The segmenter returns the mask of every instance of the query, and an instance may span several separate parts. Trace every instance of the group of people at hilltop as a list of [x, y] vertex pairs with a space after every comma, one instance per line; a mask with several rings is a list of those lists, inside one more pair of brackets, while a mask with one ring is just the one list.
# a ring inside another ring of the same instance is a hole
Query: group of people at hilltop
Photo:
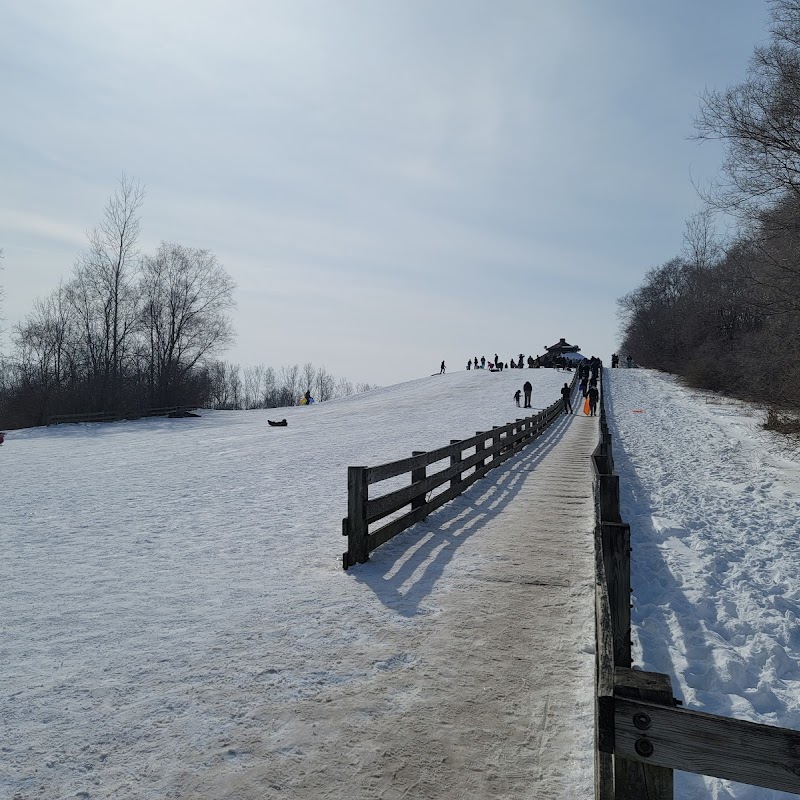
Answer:
[[472, 359], [468, 359], [466, 366], [466, 370], [477, 369], [485, 369], [487, 368], [491, 371], [502, 371], [505, 369], [522, 369], [527, 365], [528, 368], [537, 368], [547, 366], [555, 366], [555, 364], [549, 363], [545, 363], [541, 357], [526, 356], [521, 352], [517, 358], [512, 357], [509, 362], [503, 362], [495, 352], [493, 361], [488, 361], [483, 355], [480, 359], [476, 356]]
[[[599, 358], [593, 356], [577, 364], [580, 391], [583, 398], [588, 399], [590, 416], [595, 416], [599, 395], [597, 385], [601, 362]], [[561, 366], [568, 369], [572, 362], [564, 356], [549, 356], [542, 357], [527, 356], [527, 366], [533, 368]], [[496, 353], [493, 362], [488, 362], [483, 355], [479, 360], [477, 356], [467, 362], [466, 369], [486, 369], [487, 365], [491, 371], [501, 371], [509, 366], [501, 361]], [[517, 407], [521, 406], [520, 401], [524, 397], [524, 403], [521, 407], [531, 408], [532, 384], [528, 381], [513, 394]], [[574, 414], [571, 403], [571, 389], [566, 381], [561, 391], [565, 413]], [[525, 354], [519, 354], [518, 360], [511, 359], [510, 368], [525, 368]], [[612, 354], [612, 367], [619, 365], [619, 355]], [[445, 362], [441, 361], [440, 374], [444, 374], [446, 370]], [[632, 357], [627, 355], [627, 366], [632, 366]]]

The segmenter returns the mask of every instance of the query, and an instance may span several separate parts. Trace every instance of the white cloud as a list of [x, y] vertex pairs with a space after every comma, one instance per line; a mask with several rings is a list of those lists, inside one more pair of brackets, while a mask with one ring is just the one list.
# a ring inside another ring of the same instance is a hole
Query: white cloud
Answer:
[[12, 232], [17, 236], [42, 238], [68, 245], [84, 245], [86, 241], [85, 234], [85, 228], [81, 229], [76, 223], [62, 219], [51, 218], [34, 213], [0, 207], [0, 236], [6, 237]]
[[0, 107], [4, 113], [0, 182], [6, 193], [0, 213], [0, 245], [6, 248], [6, 314], [12, 321], [73, 262], [122, 170], [146, 183], [148, 194], [143, 211], [143, 248], [152, 250], [163, 238], [214, 250], [239, 284], [237, 360], [325, 361], [342, 374], [355, 362], [354, 379], [388, 381], [382, 364], [421, 362], [480, 349], [481, 336], [492, 339], [492, 352], [565, 336], [592, 342], [607, 356], [615, 346], [614, 297], [634, 287], [645, 269], [672, 256], [680, 246], [683, 221], [698, 206], [688, 169], [700, 180], [715, 169], [719, 153], [687, 142], [698, 91], [709, 82], [738, 79], [765, 12], [742, 0], [678, 1], [653, 7], [630, 0], [490, 3], [485, 0], [287, 0], [62, 2], [45, 0], [36, 4], [6, 4]]

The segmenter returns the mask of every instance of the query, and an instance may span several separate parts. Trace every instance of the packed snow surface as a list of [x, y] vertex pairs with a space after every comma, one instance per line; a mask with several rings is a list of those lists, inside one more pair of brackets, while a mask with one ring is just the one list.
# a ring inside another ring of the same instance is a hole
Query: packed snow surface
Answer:
[[[442, 661], [451, 643], [424, 638], [433, 621], [441, 619], [467, 579], [504, 554], [495, 526], [519, 506], [514, 494], [528, 457], [516, 457], [470, 489], [470, 502], [494, 519], [477, 523], [458, 499], [437, 513], [462, 531], [443, 540], [423, 523], [375, 552], [369, 565], [341, 572], [347, 465], [379, 463], [442, 445], [521, 416], [510, 397], [526, 376], [534, 382], [534, 407], [552, 403], [565, 376], [549, 369], [493, 374], [483, 371], [436, 376], [308, 408], [245, 412], [203, 412], [202, 419], [158, 420], [13, 431], [0, 450], [4, 502], [0, 550], [0, 798], [125, 798], [292, 797], [280, 784], [302, 769], [312, 781], [318, 752], [342, 745], [335, 735], [345, 699], [368, 731], [380, 714], [412, 709], [437, 670], [453, 682], [501, 669], [516, 631], [492, 630], [477, 612], [475, 630], [454, 628], [451, 635], [475, 643], [468, 670]], [[800, 730], [800, 469], [747, 405], [683, 388], [671, 378], [645, 370], [608, 370], [608, 404], [624, 519], [632, 526], [635, 664], [672, 675], [674, 691], [689, 707]], [[676, 798], [775, 800], [793, 795], [686, 774], [676, 775]], [[355, 736], [338, 777], [315, 796], [345, 797], [347, 781], [374, 740]], [[565, 711], [529, 706], [517, 696], [503, 699], [507, 716], [528, 714], [537, 735]], [[480, 782], [480, 769], [495, 767], [514, 780], [513, 763], [461, 765], [485, 796], [502, 794]], [[584, 796], [585, 765], [578, 761], [563, 779], [563, 797]], [[476, 703], [452, 712], [479, 718], [481, 697], [492, 686], [474, 684]], [[416, 716], [420, 741], [448, 720]], [[383, 685], [382, 708], [366, 697], [369, 685]], [[252, 783], [265, 759], [273, 782]], [[399, 770], [396, 785], [413, 787], [415, 778]], [[267, 427], [267, 417], [289, 420], [286, 429]], [[568, 657], [580, 642], [554, 642]], [[545, 590], [547, 575], [527, 579]], [[424, 796], [423, 784], [406, 796]], [[556, 746], [540, 736], [539, 747]]]
[[[336, 738], [342, 713], [371, 726], [382, 715], [414, 709], [423, 687], [471, 680], [469, 701], [452, 710], [453, 719], [475, 720], [471, 735], [487, 743], [484, 761], [452, 766], [472, 781], [474, 797], [506, 797], [504, 786], [525, 786], [529, 776], [516, 768], [512, 754], [562, 747], [565, 767], [552, 797], [571, 797], [572, 786], [591, 786], [591, 704], [592, 644], [591, 578], [575, 585], [570, 559], [553, 549], [561, 575], [533, 573], [518, 556], [518, 533], [504, 536], [502, 521], [523, 482], [563, 436], [579, 437], [585, 451], [592, 421], [564, 418], [542, 442], [542, 454], [516, 456], [425, 522], [376, 551], [368, 564], [343, 573], [341, 521], [346, 512], [346, 468], [404, 458], [523, 416], [511, 397], [526, 378], [534, 383], [533, 406], [553, 403], [567, 375], [550, 369], [494, 373], [475, 371], [432, 377], [310, 407], [237, 412], [202, 412], [201, 419], [161, 419], [13, 431], [0, 450], [4, 502], [0, 541], [0, 796], [4, 798], [185, 798], [348, 797], [348, 781], [381, 743], [356, 731], [343, 743]], [[506, 593], [551, 598], [556, 592], [577, 619], [578, 633], [568, 640], [556, 629], [550, 643], [563, 667], [586, 682], [571, 708], [535, 696], [536, 683], [527, 666], [518, 688], [493, 685], [492, 674], [536, 656], [521, 634], [534, 607], [512, 608], [507, 630], [491, 624], [490, 606]], [[424, 776], [414, 764], [361, 776], [362, 796], [398, 796], [429, 796], [424, 781], [438, 774], [462, 751], [455, 740]], [[483, 579], [485, 606], [469, 610], [474, 624], [455, 626], [438, 640], [430, 635], [432, 622], [459, 608], [462, 582]], [[428, 716], [435, 708], [413, 714], [414, 734], [433, 756], [449, 720]], [[559, 746], [558, 723], [566, 718], [580, 719], [581, 738]], [[463, 668], [445, 658], [457, 644], [470, 656]], [[290, 788], [299, 775], [315, 790], [298, 794]], [[518, 740], [509, 740], [503, 725], [523, 723]], [[288, 428], [268, 428], [266, 420], [286, 417]], [[375, 752], [374, 758], [392, 765], [393, 752]], [[499, 572], [509, 585], [488, 581]], [[589, 547], [581, 562], [592, 567]]]
[[[785, 443], [762, 430], [763, 414], [741, 403], [683, 388], [673, 378], [647, 370], [606, 370], [615, 465], [620, 474], [622, 517], [631, 524], [634, 646], [634, 663], [648, 670], [670, 674], [674, 692], [690, 708], [800, 730], [800, 469], [785, 450]], [[794, 795], [683, 773], [676, 776], [675, 796], [688, 800], [735, 798], [742, 800], [789, 798]]]

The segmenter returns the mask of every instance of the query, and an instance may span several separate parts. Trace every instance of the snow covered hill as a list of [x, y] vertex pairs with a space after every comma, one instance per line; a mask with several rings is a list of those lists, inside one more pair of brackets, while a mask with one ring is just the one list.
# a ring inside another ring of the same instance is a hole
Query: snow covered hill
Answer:
[[[764, 415], [742, 403], [683, 388], [672, 378], [650, 370], [608, 370], [610, 425], [615, 436], [614, 459], [620, 478], [622, 516], [631, 525], [634, 647], [634, 663], [644, 669], [671, 674], [676, 695], [688, 706], [714, 713], [800, 730], [800, 467], [786, 455], [784, 442], [759, 428]], [[794, 795], [684, 774], [676, 779], [675, 796], [688, 800], [735, 798], [742, 800], [790, 798]]]
[[[347, 465], [378, 463], [442, 445], [522, 416], [511, 396], [527, 377], [534, 383], [534, 406], [550, 404], [567, 375], [548, 370], [476, 372], [434, 376], [307, 408], [243, 412], [203, 412], [202, 419], [156, 420], [12, 431], [0, 449], [3, 498], [0, 531], [0, 798], [80, 798], [287, 797], [268, 783], [251, 783], [265, 751], [290, 772], [299, 763], [313, 776], [315, 751], [298, 743], [315, 740], [314, 718], [271, 717], [272, 709], [346, 693], [357, 716], [361, 687], [379, 675], [407, 675], [384, 700], [389, 708], [413, 707], [422, 654], [413, 648], [448, 596], [463, 585], [466, 553], [478, 554], [477, 539], [441, 546], [436, 537], [413, 528], [371, 555], [376, 574], [341, 571]], [[678, 697], [703, 710], [800, 729], [800, 468], [780, 450], [779, 441], [759, 430], [759, 413], [737, 403], [682, 388], [666, 375], [625, 369], [609, 372], [609, 406], [624, 518], [633, 526], [634, 660], [643, 668], [670, 673]], [[676, 780], [676, 797], [761, 800], [791, 796], [684, 774]], [[267, 427], [267, 418], [289, 420], [286, 429]], [[475, 652], [491, 667], [492, 652]], [[331, 707], [329, 723], [335, 728], [338, 709]], [[225, 783], [202, 784], [210, 775]], [[563, 796], [573, 797], [566, 777]]]
[[[375, 669], [401, 667], [406, 654], [379, 651], [386, 633], [420, 625], [457, 578], [448, 569], [450, 552], [432, 555], [417, 572], [371, 586], [341, 571], [341, 519], [346, 513], [346, 467], [409, 456], [413, 449], [430, 449], [523, 416], [511, 397], [527, 378], [534, 383], [533, 406], [544, 407], [555, 400], [567, 375], [549, 370], [513, 370], [498, 374], [476, 371], [430, 377], [311, 407], [240, 412], [204, 412], [200, 419], [162, 419], [12, 431], [0, 450], [3, 496], [0, 558], [0, 741], [0, 797], [182, 798], [181, 788], [214, 764], [235, 774], [253, 758], [240, 743], [260, 725], [248, 715], [254, 702], [280, 702], [308, 697], [331, 685], [356, 684]], [[411, 530], [373, 554], [372, 561], [390, 564], [419, 540]], [[341, 662], [337, 652], [344, 645], [374, 654], [356, 669]], [[286, 417], [288, 428], [268, 428], [266, 420]]]

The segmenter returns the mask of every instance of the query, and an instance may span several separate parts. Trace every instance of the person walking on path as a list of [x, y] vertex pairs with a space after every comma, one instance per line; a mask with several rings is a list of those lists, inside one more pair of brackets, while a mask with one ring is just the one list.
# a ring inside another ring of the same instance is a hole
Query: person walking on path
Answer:
[[444, 359], [441, 363], [440, 372], [440, 374], [445, 374], [446, 370], [445, 362]]
[[524, 408], [531, 408], [531, 404], [532, 384], [528, 381], [526, 381], [523, 386], [524, 396]]
[[587, 395], [589, 402], [590, 416], [596, 416], [596, 412], [599, 396], [599, 392], [596, 385], [592, 385], [588, 390]]
[[563, 400], [565, 413], [573, 414], [573, 410], [571, 404], [570, 396], [571, 392], [569, 385], [565, 382], [561, 392]]
[[518, 388], [514, 395], [515, 402], [517, 407], [520, 407], [520, 402], [521, 392]]

